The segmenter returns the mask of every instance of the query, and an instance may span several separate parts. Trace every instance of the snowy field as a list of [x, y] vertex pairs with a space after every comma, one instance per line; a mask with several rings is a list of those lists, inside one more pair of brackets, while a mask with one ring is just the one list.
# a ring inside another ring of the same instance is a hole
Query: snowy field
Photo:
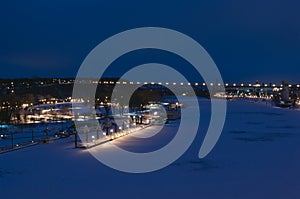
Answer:
[[[49, 199], [72, 198], [76, 199], [99, 198], [123, 198], [138, 199], [145, 198], [149, 199], [166, 198], [250, 198], [283, 198], [296, 199], [300, 198], [300, 111], [276, 108], [260, 103], [253, 103], [238, 101], [229, 101], [226, 123], [220, 139], [211, 153], [203, 159], [198, 159], [198, 153], [209, 122], [210, 109], [208, 100], [200, 99], [201, 117], [200, 128], [197, 136], [189, 150], [179, 159], [164, 169], [154, 172], [142, 174], [128, 174], [111, 169], [97, 161], [87, 150], [79, 149], [74, 149], [73, 138], [60, 139], [50, 144], [43, 144], [0, 155], [0, 193], [1, 199], [15, 198], [30, 199], [37, 198]], [[173, 121], [166, 125], [159, 134], [147, 141], [129, 136], [122, 137], [111, 142], [129, 151], [140, 152], [153, 151], [163, 146], [172, 139], [177, 128], [179, 121]], [[91, 150], [109, 150], [111, 143], [106, 143]], [[144, 129], [136, 134], [145, 134], [156, 126]]]

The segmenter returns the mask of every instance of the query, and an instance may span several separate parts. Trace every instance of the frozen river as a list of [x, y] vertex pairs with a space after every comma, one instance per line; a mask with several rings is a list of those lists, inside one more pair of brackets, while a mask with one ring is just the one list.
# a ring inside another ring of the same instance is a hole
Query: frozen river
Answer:
[[[68, 138], [59, 140], [51, 144], [43, 144], [0, 155], [0, 190], [1, 198], [42, 198], [46, 199], [73, 198], [139, 198], [230, 198], [300, 198], [300, 112], [295, 110], [281, 109], [260, 104], [236, 101], [229, 101], [225, 126], [217, 144], [210, 154], [203, 159], [198, 159], [198, 153], [209, 122], [210, 108], [208, 100], [200, 100], [201, 117], [199, 131], [192, 145], [182, 157], [164, 169], [150, 173], [140, 174], [130, 174], [114, 170], [97, 161], [87, 150], [79, 149], [74, 149], [73, 138]], [[174, 137], [179, 121], [173, 121], [166, 125], [160, 133], [148, 140], [136, 138], [132, 136], [126, 136], [92, 149], [93, 150], [110, 150], [110, 145], [115, 144], [129, 151], [141, 153], [156, 150], [168, 143]], [[145, 134], [155, 127], [149, 127], [136, 134]]]

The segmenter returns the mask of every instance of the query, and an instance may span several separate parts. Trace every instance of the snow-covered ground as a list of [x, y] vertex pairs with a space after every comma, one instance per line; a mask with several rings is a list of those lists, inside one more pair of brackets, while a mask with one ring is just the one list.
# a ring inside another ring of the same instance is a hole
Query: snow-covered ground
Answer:
[[[2, 138], [0, 140], [0, 153], [11, 147], [12, 143], [14, 146], [14, 148], [18, 146], [27, 145], [27, 144], [33, 142], [31, 141], [37, 142], [48, 137], [54, 137], [55, 133], [57, 133], [62, 130], [64, 130], [68, 127], [72, 125], [72, 121], [66, 121], [62, 122], [52, 122], [44, 123], [28, 124], [24, 125], [14, 126], [13, 125], [4, 130], [0, 131], [0, 136], [4, 135], [8, 137]], [[13, 143], [12, 140], [12, 135], [13, 137]]]
[[[0, 198], [21, 198], [25, 199], [40, 198], [46, 199], [73, 198], [77, 199], [86, 198], [178, 198], [290, 198], [300, 198], [300, 112], [293, 110], [275, 108], [267, 105], [237, 101], [229, 101], [226, 123], [220, 139], [211, 153], [203, 159], [198, 159], [198, 152], [208, 125], [210, 108], [208, 100], [201, 99], [199, 103], [201, 108], [201, 116], [200, 127], [197, 137], [187, 152], [175, 162], [163, 169], [155, 172], [140, 174], [132, 174], [120, 172], [107, 167], [96, 160], [87, 150], [79, 149], [74, 149], [73, 138], [61, 139], [50, 144], [42, 144], [16, 151], [0, 155]], [[144, 152], [158, 149], [171, 140], [178, 125], [178, 121], [173, 121], [166, 125], [164, 129], [149, 141], [128, 136], [123, 137], [111, 142], [129, 151]], [[136, 133], [145, 133], [155, 127], [150, 127]], [[99, 147], [103, 150], [112, 143], [107, 143]]]

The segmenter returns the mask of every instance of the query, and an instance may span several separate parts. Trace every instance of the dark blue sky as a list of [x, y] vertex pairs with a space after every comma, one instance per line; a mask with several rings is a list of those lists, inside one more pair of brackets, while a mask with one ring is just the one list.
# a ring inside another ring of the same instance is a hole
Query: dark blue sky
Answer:
[[91, 50], [102, 41], [112, 35], [125, 30], [138, 27], [155, 26], [170, 28], [184, 33], [195, 39], [207, 50], [218, 66], [225, 81], [252, 82], [257, 79], [265, 82], [274, 81], [279, 82], [284, 78], [293, 83], [298, 83], [300, 74], [300, 2], [296, 0], [278, 0], [262, 1], [258, 0], [244, 1], [237, 0], [201, 1], [150, 1], [62, 1], [55, 0], [49, 1], [32, 0], [25, 1], [1, 1], [0, 12], [0, 65], [1, 69], [0, 78], [31, 77], [74, 77], [82, 61]]

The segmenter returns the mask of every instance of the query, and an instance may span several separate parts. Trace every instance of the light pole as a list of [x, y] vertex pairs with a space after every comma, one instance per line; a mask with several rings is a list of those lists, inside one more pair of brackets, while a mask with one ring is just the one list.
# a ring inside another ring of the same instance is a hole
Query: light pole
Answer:
[[31, 132], [32, 144], [34, 141], [34, 132], [32, 127]]
[[75, 148], [79, 147], [78, 146], [78, 136], [77, 138], [78, 134], [78, 133], [75, 129]]
[[45, 136], [48, 141], [48, 135], [49, 129], [50, 128], [46, 127], [45, 132]]
[[96, 129], [97, 135], [96, 139], [98, 140], [99, 138], [99, 130], [100, 130], [98, 126]]
[[84, 129], [85, 137], [86, 135], [85, 139], [86, 137], [86, 143], [88, 143], [88, 134], [89, 130], [87, 126], [88, 125], [85, 125]]
[[14, 132], [12, 130], [11, 135], [11, 147], [13, 150], [14, 146]]

